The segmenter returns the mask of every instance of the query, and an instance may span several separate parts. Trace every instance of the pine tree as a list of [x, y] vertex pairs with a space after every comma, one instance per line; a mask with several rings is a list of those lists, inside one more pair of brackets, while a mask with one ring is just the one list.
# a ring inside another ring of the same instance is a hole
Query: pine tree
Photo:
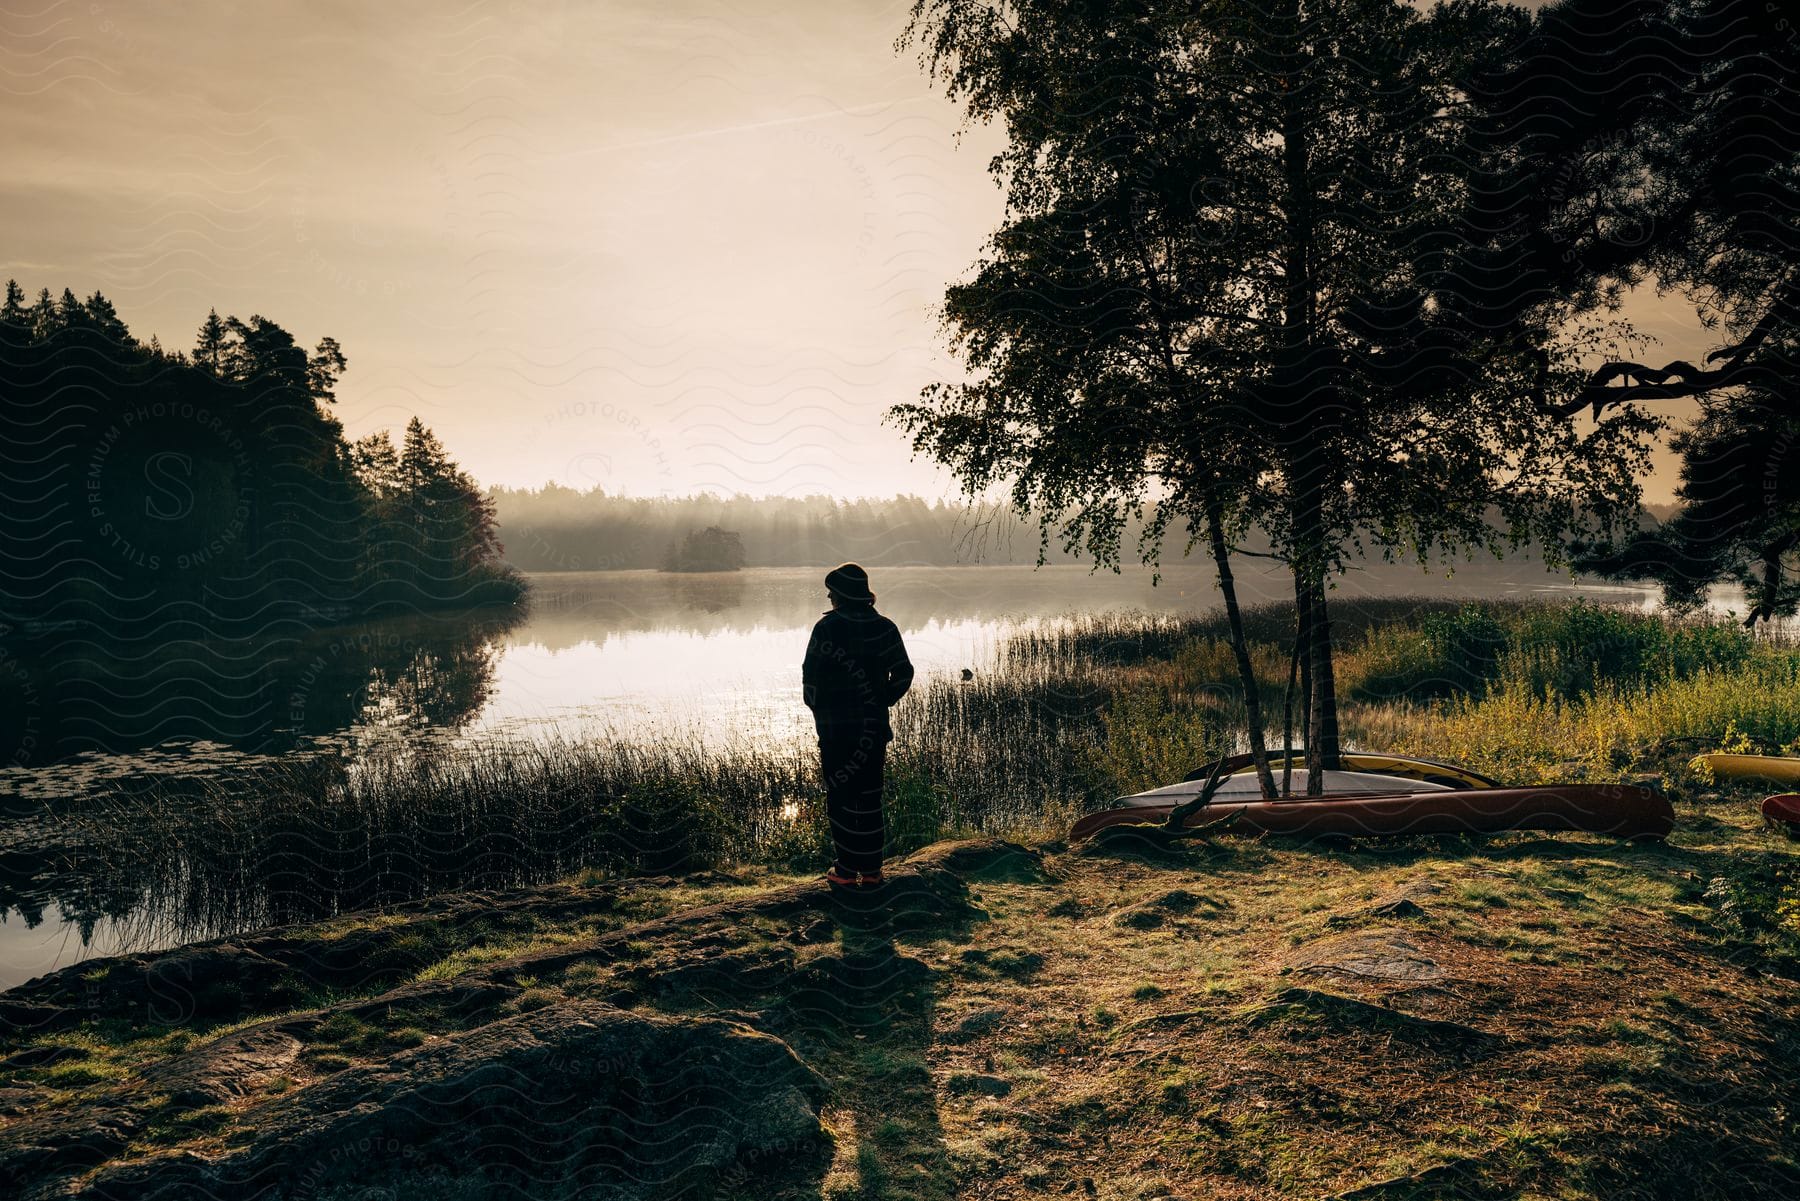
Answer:
[[25, 325], [27, 320], [27, 311], [24, 301], [24, 293], [16, 281], [10, 278], [5, 285], [4, 303], [0, 305], [0, 322], [13, 325]]
[[405, 430], [399, 459], [398, 480], [403, 492], [422, 495], [427, 493], [446, 476], [449, 465], [447, 455], [441, 443], [431, 431], [415, 416], [409, 422]]
[[110, 340], [126, 344], [131, 341], [130, 331], [118, 314], [113, 304], [97, 289], [84, 304], [83, 308], [89, 322]]
[[28, 312], [28, 321], [34, 337], [38, 340], [46, 340], [53, 336], [61, 327], [58, 321], [57, 307], [48, 288], [41, 288], [35, 302]]
[[335, 401], [335, 385], [347, 367], [347, 361], [336, 338], [324, 337], [318, 344], [307, 365], [308, 389], [313, 398], [322, 404], [329, 404]]
[[414, 578], [420, 587], [446, 596], [467, 590], [470, 574], [491, 567], [501, 553], [494, 502], [469, 475], [450, 460], [440, 441], [416, 416], [408, 422], [402, 443], [397, 473], [401, 508], [415, 563], [422, 571]]
[[209, 309], [209, 314], [199, 331], [192, 361], [198, 366], [215, 376], [223, 376], [228, 352], [228, 333], [226, 325], [215, 309]]
[[399, 492], [399, 456], [390, 436], [385, 430], [359, 439], [351, 447], [351, 462], [355, 476], [367, 491], [377, 500], [389, 500]]
[[91, 324], [87, 310], [79, 298], [69, 289], [65, 287], [56, 306], [59, 328], [66, 329], [86, 327]]
[[1751, 623], [1791, 613], [1800, 603], [1800, 489], [1795, 488], [1794, 382], [1800, 371], [1800, 134], [1800, 40], [1793, 35], [1791, 4], [1745, 0], [1562, 0], [1539, 11], [1533, 39], [1508, 60], [1479, 99], [1496, 129], [1495, 169], [1483, 234], [1487, 270], [1462, 272], [1479, 318], [1494, 328], [1615, 305], [1620, 290], [1647, 281], [1692, 299], [1702, 329], [1720, 331], [1725, 342], [1695, 361], [1631, 362], [1609, 353], [1580, 388], [1550, 408], [1571, 421], [1586, 421], [1616, 409], [1693, 398], [1701, 401], [1701, 416], [1669, 442], [1681, 458], [1680, 514], [1653, 531], [1628, 530], [1609, 544], [1590, 546], [1576, 565], [1620, 578], [1659, 581], [1671, 605], [1697, 604], [1713, 582], [1734, 581], [1745, 587]]
[[226, 377], [240, 382], [259, 381], [262, 385], [291, 392], [288, 402], [297, 404], [301, 398], [311, 399], [312, 378], [309, 357], [291, 334], [277, 323], [254, 313], [246, 322], [233, 316], [224, 321], [227, 336], [224, 372]]
[[1671, 439], [1670, 447], [1680, 458], [1679, 510], [1668, 522], [1589, 556], [1582, 566], [1606, 575], [1652, 581], [1662, 585], [1665, 602], [1678, 609], [1699, 609], [1713, 584], [1726, 579], [1742, 587], [1747, 605], [1746, 626], [1794, 613], [1800, 606], [1800, 417], [1787, 394], [1759, 387], [1705, 398], [1699, 419]]

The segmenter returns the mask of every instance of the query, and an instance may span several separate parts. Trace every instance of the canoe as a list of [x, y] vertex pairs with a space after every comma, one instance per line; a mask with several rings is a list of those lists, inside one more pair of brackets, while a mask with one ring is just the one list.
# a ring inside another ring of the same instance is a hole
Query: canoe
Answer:
[[1791, 837], [1800, 837], [1800, 794], [1789, 793], [1768, 796], [1762, 803], [1761, 812], [1767, 824], [1781, 829]]
[[[1233, 832], [1349, 837], [1418, 834], [1494, 833], [1515, 830], [1582, 831], [1628, 838], [1661, 839], [1675, 826], [1672, 804], [1658, 792], [1633, 785], [1569, 784], [1524, 788], [1452, 789], [1440, 786], [1402, 793], [1333, 795], [1321, 798], [1296, 797], [1273, 800], [1219, 798], [1187, 819], [1188, 826], [1203, 825], [1235, 815]], [[1111, 825], [1163, 821], [1181, 801], [1172, 798], [1146, 803], [1129, 797], [1119, 807], [1084, 817], [1074, 824], [1070, 836], [1081, 840]]]
[[[1323, 772], [1323, 795], [1337, 798], [1451, 791], [1447, 784], [1384, 773], [1347, 769]], [[1162, 806], [1166, 808], [1195, 798], [1204, 790], [1206, 779], [1191, 776], [1183, 781], [1119, 799], [1118, 806]], [[1263, 799], [1254, 770], [1246, 769], [1221, 778], [1214, 792], [1214, 800], [1254, 801]], [[1298, 766], [1292, 775], [1294, 798], [1305, 799], [1309, 770]]]
[[[1339, 755], [1341, 767], [1347, 770], [1370, 772], [1433, 783], [1456, 789], [1503, 787], [1498, 781], [1462, 767], [1433, 760], [1398, 755], [1349, 752]], [[1228, 777], [1247, 772], [1254, 778], [1254, 764], [1251, 756], [1246, 753], [1229, 757], [1224, 761], [1223, 774]], [[1201, 767], [1184, 778], [1184, 782], [1209, 779], [1216, 767], [1215, 763]], [[1271, 767], [1279, 781], [1284, 753], [1276, 749], [1269, 756]], [[1304, 751], [1295, 751], [1292, 756], [1297, 764], [1304, 759]]]
[[1780, 783], [1800, 782], [1800, 758], [1720, 753], [1712, 753], [1696, 757], [1709, 766], [1715, 776], [1723, 778], [1768, 780]]

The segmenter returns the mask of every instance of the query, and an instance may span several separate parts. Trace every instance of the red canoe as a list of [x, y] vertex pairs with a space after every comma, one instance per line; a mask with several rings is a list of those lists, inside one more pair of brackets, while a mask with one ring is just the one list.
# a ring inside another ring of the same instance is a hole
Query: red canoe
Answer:
[[1761, 805], [1761, 813], [1767, 823], [1781, 828], [1792, 837], [1800, 837], [1800, 794], [1788, 793], [1768, 796]]
[[[1473, 789], [1248, 801], [1215, 797], [1212, 804], [1187, 818], [1187, 826], [1203, 825], [1236, 814], [1231, 829], [1235, 832], [1351, 837], [1420, 834], [1493, 833], [1514, 830], [1582, 831], [1631, 838], [1665, 838], [1674, 828], [1672, 804], [1658, 792], [1634, 785], [1564, 784], [1525, 788]], [[1109, 825], [1165, 821], [1178, 801], [1167, 804], [1132, 804], [1086, 816], [1073, 825], [1070, 836], [1080, 840]]]

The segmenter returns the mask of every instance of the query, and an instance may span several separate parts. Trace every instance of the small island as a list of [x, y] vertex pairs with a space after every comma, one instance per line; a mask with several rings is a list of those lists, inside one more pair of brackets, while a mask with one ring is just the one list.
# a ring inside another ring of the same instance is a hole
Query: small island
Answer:
[[740, 571], [745, 564], [745, 554], [740, 533], [713, 526], [691, 531], [679, 545], [671, 544], [662, 569], [667, 572], [696, 573]]

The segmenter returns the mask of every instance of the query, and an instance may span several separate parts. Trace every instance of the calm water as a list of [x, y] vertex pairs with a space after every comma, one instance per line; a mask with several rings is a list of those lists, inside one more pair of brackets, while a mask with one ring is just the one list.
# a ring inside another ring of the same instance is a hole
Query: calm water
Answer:
[[[80, 635], [37, 655], [15, 654], [4, 666], [9, 737], [0, 784], [0, 988], [91, 954], [168, 942], [173, 936], [145, 915], [77, 924], [65, 919], [56, 887], [57, 799], [143, 778], [231, 777], [279, 755], [359, 755], [393, 742], [612, 737], [677, 730], [708, 740], [798, 738], [807, 732], [798, 669], [810, 628], [825, 605], [820, 570], [806, 567], [686, 577], [645, 571], [535, 575], [528, 611], [382, 620], [323, 631], [276, 631], [263, 640], [213, 641], [186, 627], [102, 646]], [[994, 646], [1012, 630], [1080, 615], [1122, 611], [1197, 614], [1218, 604], [1210, 569], [1181, 564], [1152, 586], [1149, 572], [1092, 573], [1078, 567], [891, 568], [876, 573], [881, 609], [899, 623], [920, 672], [981, 670]], [[1572, 596], [1652, 606], [1651, 595], [1639, 589], [1576, 585], [1524, 563], [1442, 576], [1387, 565], [1349, 574], [1338, 595]], [[1251, 566], [1239, 578], [1246, 603], [1288, 596], [1285, 575]]]

